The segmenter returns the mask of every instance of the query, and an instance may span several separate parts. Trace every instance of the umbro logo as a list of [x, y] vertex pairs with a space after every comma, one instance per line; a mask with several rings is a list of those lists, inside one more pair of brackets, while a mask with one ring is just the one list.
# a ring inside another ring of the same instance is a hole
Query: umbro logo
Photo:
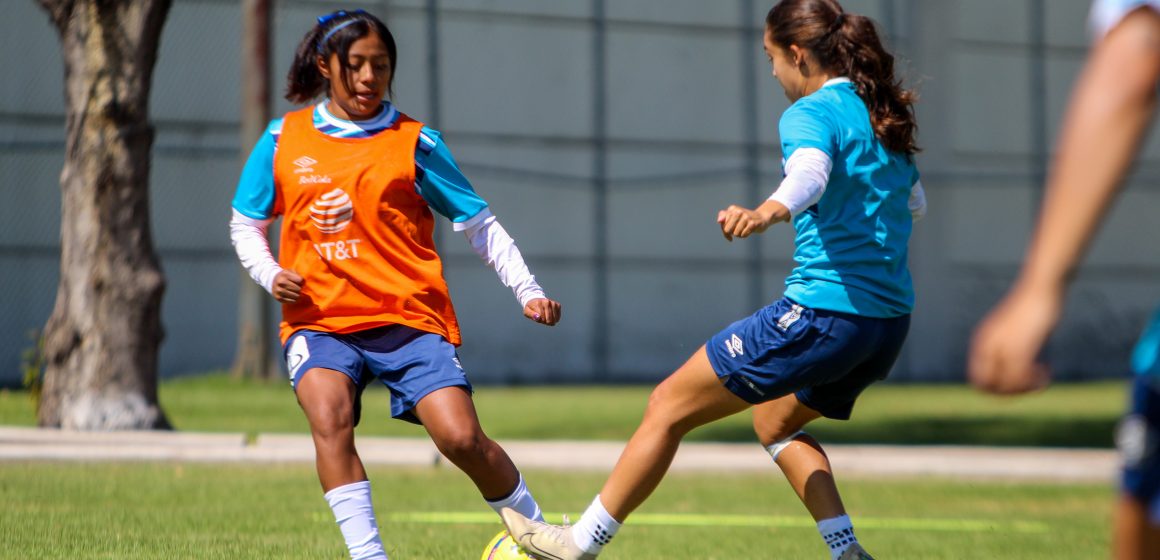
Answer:
[[303, 156], [293, 161], [293, 162], [298, 168], [294, 172], [299, 174], [304, 173], [310, 173], [314, 171], [312, 166], [318, 162], [314, 159], [308, 156]]
[[729, 352], [732, 359], [744, 354], [742, 339], [735, 334], [733, 334], [730, 339], [724, 341], [724, 345]]

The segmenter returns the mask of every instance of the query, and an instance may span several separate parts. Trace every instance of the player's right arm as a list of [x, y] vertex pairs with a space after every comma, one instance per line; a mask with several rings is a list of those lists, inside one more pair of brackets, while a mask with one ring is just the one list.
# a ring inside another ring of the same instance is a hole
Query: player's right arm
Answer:
[[296, 272], [282, 268], [272, 254], [267, 236], [267, 231], [275, 216], [275, 189], [273, 173], [273, 164], [277, 138], [281, 128], [281, 119], [277, 119], [270, 124], [253, 149], [243, 169], [232, 204], [232, 215], [230, 223], [230, 237], [240, 262], [254, 280], [281, 303], [294, 303], [299, 297], [303, 280]]
[[732, 205], [718, 213], [717, 221], [727, 241], [763, 232], [774, 224], [788, 221], [820, 200], [826, 189], [833, 166], [833, 157], [836, 152], [836, 132], [825, 112], [810, 101], [803, 99], [790, 106], [779, 121], [779, 134], [785, 159], [783, 179], [773, 194], [759, 206], [753, 209]]
[[1139, 147], [1155, 109], [1157, 81], [1160, 77], [1160, 15], [1155, 10], [1140, 8], [1129, 14], [1094, 48], [1079, 79], [1064, 122], [1058, 150], [1051, 168], [1041, 215], [1023, 267], [1011, 291], [982, 322], [973, 339], [968, 368], [971, 381], [982, 390], [997, 393], [1020, 393], [1043, 387], [1049, 380], [1048, 368], [1037, 362], [1037, 355], [1058, 320], [1066, 290], [1075, 269], [1110, 206]]

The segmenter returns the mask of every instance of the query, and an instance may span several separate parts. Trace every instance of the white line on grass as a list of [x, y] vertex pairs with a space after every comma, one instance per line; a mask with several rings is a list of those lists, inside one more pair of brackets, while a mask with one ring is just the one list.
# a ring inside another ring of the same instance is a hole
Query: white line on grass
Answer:
[[[1050, 531], [1047, 524], [1038, 522], [1016, 521], [995, 521], [964, 519], [872, 518], [859, 516], [856, 521], [858, 528], [889, 530], [1018, 533], [1044, 533]], [[662, 514], [637, 514], [632, 517], [631, 524], [636, 525], [669, 526], [724, 527], [815, 528], [815, 523], [807, 517], [742, 515]], [[494, 513], [480, 512], [397, 512], [384, 515], [388, 521], [399, 522], [438, 524], [493, 524], [499, 521]], [[549, 521], [558, 522], [563, 518], [559, 515], [551, 515]]]

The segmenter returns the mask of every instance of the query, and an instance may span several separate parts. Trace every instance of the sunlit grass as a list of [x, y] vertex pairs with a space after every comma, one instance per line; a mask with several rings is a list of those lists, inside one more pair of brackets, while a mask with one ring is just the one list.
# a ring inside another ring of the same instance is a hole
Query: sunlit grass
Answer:
[[[963, 385], [874, 385], [860, 398], [851, 422], [821, 421], [811, 424], [810, 431], [826, 443], [1013, 445], [1083, 447], [1111, 447], [1113, 427], [1123, 410], [1126, 397], [1126, 382], [1059, 384], [1044, 392], [1019, 398], [999, 398], [983, 395]], [[497, 439], [535, 439], [626, 440], [640, 421], [651, 387], [638, 386], [514, 387], [478, 387], [474, 398], [486, 431]], [[309, 430], [288, 383], [237, 380], [219, 374], [167, 380], [160, 385], [161, 403], [176, 429], [192, 431], [263, 433], [305, 433]], [[426, 437], [420, 427], [390, 419], [387, 391], [377, 384], [366, 391], [360, 435]], [[689, 440], [753, 441], [749, 414], [741, 414], [694, 431]], [[32, 403], [25, 392], [0, 392], [0, 425], [35, 425]]]
[[[264, 465], [153, 463], [78, 463], [0, 462], [0, 559], [57, 558], [115, 559], [218, 559], [345, 558], [342, 541], [310, 465]], [[923, 479], [901, 481], [847, 480], [840, 483], [861, 540], [877, 557], [937, 559], [981, 558], [1021, 560], [1091, 559], [1106, 556], [1112, 489], [1104, 485], [1039, 485]], [[629, 523], [601, 558], [611, 560], [730, 560], [740, 558], [824, 558], [826, 553], [809, 517], [773, 467], [767, 474], [673, 473]], [[380, 526], [393, 560], [474, 560], [500, 525], [465, 475], [451, 468], [370, 468]], [[568, 512], [575, 518], [599, 488], [603, 474], [530, 471], [524, 473], [534, 493], [552, 517]]]

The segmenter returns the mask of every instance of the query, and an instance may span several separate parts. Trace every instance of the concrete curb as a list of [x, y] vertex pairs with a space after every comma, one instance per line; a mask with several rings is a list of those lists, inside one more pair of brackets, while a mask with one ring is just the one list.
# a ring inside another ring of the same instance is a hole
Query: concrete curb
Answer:
[[[252, 443], [238, 433], [142, 432], [91, 432], [0, 426], [0, 462], [22, 460], [91, 461], [290, 462], [314, 462], [314, 446], [309, 435], [261, 434]], [[835, 470], [842, 476], [891, 477], [925, 476], [988, 479], [1005, 479], [1032, 482], [1110, 482], [1116, 479], [1118, 462], [1114, 451], [1098, 449], [1064, 449], [925, 446], [829, 445], [825, 447]], [[610, 471], [623, 448], [624, 442], [562, 441], [502, 441], [503, 447], [522, 469]], [[773, 468], [767, 454], [757, 444], [684, 443], [672, 466], [673, 471], [767, 471]], [[413, 438], [359, 437], [359, 454], [367, 465], [426, 466], [448, 464], [429, 440]]]

